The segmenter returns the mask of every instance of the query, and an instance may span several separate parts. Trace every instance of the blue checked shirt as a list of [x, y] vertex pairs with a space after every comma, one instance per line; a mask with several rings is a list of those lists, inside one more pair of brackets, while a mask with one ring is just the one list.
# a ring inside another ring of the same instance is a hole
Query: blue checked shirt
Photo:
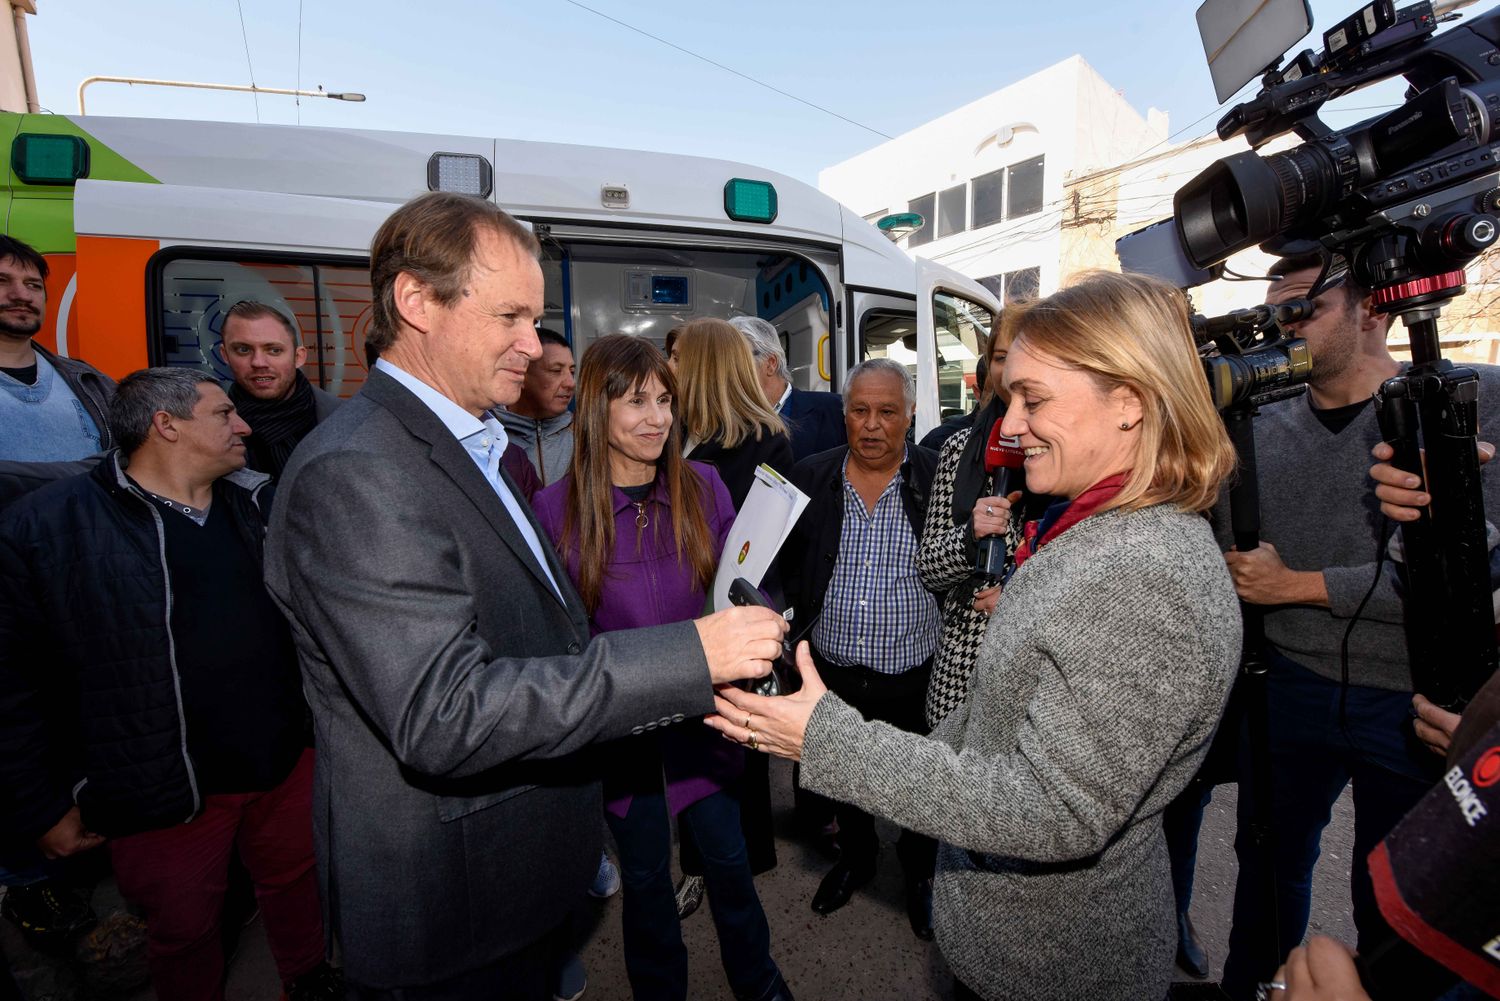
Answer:
[[812, 643], [824, 657], [837, 664], [866, 666], [882, 674], [899, 674], [926, 662], [937, 649], [941, 618], [937, 599], [922, 586], [917, 567], [918, 540], [907, 517], [901, 496], [902, 478], [898, 472], [880, 495], [871, 514], [848, 477], [846, 456], [843, 477], [843, 521], [839, 550], [820, 617], [813, 630]]

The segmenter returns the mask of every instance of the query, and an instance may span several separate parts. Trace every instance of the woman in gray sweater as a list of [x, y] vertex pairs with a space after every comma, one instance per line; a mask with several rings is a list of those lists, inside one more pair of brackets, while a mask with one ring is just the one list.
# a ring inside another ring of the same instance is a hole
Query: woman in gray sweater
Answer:
[[1235, 461], [1193, 347], [1185, 298], [1172, 287], [1137, 276], [1095, 274], [1035, 304], [1006, 311], [1017, 332], [1004, 375], [1013, 397], [1003, 427], [1026, 447], [1028, 486], [1063, 499], [1030, 525], [977, 659], [969, 699], [925, 738], [866, 720], [823, 687], [804, 648], [797, 653], [805, 687], [796, 695], [770, 700], [728, 688], [709, 723], [731, 740], [801, 762], [803, 784], [941, 840], [934, 896], [936, 939], [959, 981], [958, 997], [1006, 1001], [1153, 1001], [1167, 995], [1176, 940], [1175, 910], [1160, 813], [1198, 770], [1234, 679], [1242, 632], [1234, 590], [1204, 516]]

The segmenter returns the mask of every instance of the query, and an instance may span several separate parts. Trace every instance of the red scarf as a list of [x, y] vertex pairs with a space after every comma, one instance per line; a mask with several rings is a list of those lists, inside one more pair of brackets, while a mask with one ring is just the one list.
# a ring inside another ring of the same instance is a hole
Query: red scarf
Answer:
[[1023, 541], [1015, 552], [1014, 565], [1017, 569], [1041, 547], [1097, 511], [1121, 492], [1131, 472], [1127, 471], [1103, 479], [1070, 501], [1060, 501], [1050, 506], [1040, 519], [1026, 522], [1023, 531]]

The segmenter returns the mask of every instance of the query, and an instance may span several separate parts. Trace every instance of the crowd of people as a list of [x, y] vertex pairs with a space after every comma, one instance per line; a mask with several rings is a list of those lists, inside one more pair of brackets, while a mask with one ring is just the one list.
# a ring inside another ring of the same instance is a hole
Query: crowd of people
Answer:
[[[1392, 936], [1375, 903], [1365, 857], [1435, 781], [1458, 718], [1412, 693], [1397, 564], [1382, 557], [1388, 524], [1429, 501], [1398, 470], [1369, 467], [1379, 436], [1369, 396], [1401, 367], [1385, 349], [1387, 320], [1353, 281], [1315, 290], [1320, 260], [1280, 260], [1270, 302], [1316, 294], [1313, 314], [1295, 326], [1315, 361], [1307, 396], [1268, 406], [1256, 423], [1264, 544], [1249, 553], [1231, 547], [1223, 505], [1236, 457], [1204, 383], [1183, 294], [1147, 277], [1090, 273], [1043, 300], [1010, 304], [982, 348], [980, 406], [913, 443], [916, 385], [907, 367], [880, 357], [852, 364], [836, 394], [796, 388], [776, 327], [759, 317], [694, 318], [663, 345], [621, 334], [596, 337], [582, 354], [548, 328], [536, 237], [490, 202], [432, 193], [398, 208], [373, 238], [367, 381], [345, 401], [310, 383], [297, 323], [272, 302], [226, 303], [220, 333], [230, 386], [195, 368], [148, 368], [114, 381], [38, 344], [48, 262], [26, 245], [0, 237], [0, 873], [4, 915], [36, 938], [64, 942], [93, 917], [70, 867], [101, 851], [145, 923], [152, 984], [161, 1001], [223, 998], [227, 900], [252, 891], [289, 1001], [580, 998], [587, 988], [568, 919], [582, 897], [622, 891], [623, 960], [636, 999], [686, 999], [688, 958], [680, 922], [706, 895], [729, 991], [741, 1001], [792, 999], [754, 878], [776, 864], [768, 756], [797, 761], [798, 810], [840, 850], [808, 904], [830, 916], [875, 876], [878, 816], [895, 822], [911, 933], [938, 943], [961, 999], [1165, 999], [1177, 965], [1203, 976], [1210, 964], [1187, 916], [1210, 750], [1248, 759], [1248, 737], [1232, 696], [1241, 654], [1241, 602], [1264, 607], [1269, 669], [1272, 853], [1251, 845], [1252, 787], [1240, 784], [1239, 878], [1223, 988], [1234, 1001], [1361, 997], [1348, 951], [1316, 938], [1305, 951], [1310, 877], [1335, 798], [1354, 784], [1353, 912], [1362, 952]], [[783, 474], [810, 499], [761, 589], [775, 606], [793, 608], [801, 689], [771, 698], [738, 687], [783, 657], [789, 622], [765, 606], [704, 611], [727, 535], [763, 464]], [[985, 460], [996, 429], [1025, 449], [1024, 489], [1001, 494]], [[1482, 368], [1481, 426], [1500, 425], [1500, 373]], [[982, 540], [1004, 547], [1003, 573], [975, 574]]]

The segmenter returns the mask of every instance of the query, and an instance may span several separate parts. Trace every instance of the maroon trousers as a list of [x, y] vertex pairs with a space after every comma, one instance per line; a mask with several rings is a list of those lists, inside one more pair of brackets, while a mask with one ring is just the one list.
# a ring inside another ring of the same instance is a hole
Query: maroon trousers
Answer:
[[313, 850], [311, 822], [313, 751], [307, 750], [286, 780], [268, 792], [206, 796], [202, 814], [186, 824], [132, 835], [108, 842], [121, 894], [143, 909], [147, 926], [148, 958], [154, 991], [159, 1001], [222, 1001], [224, 970], [220, 926], [231, 853], [237, 851], [253, 882], [270, 946], [283, 983], [314, 969], [326, 957]]

